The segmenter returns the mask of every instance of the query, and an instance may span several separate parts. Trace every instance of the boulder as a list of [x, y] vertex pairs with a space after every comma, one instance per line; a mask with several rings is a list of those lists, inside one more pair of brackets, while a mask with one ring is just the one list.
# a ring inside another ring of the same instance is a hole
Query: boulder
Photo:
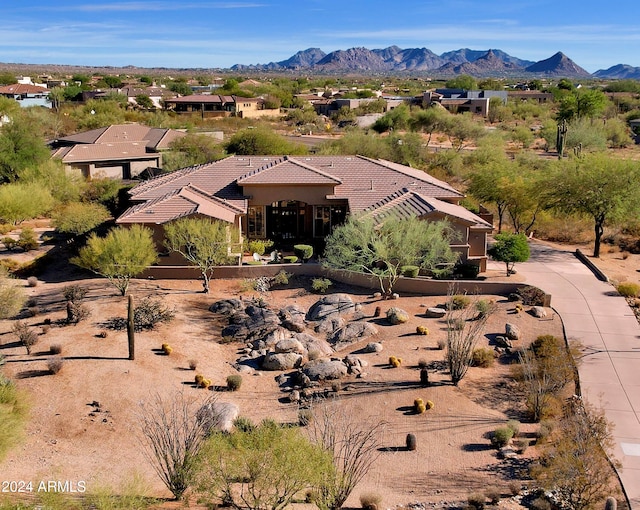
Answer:
[[322, 320], [315, 328], [315, 331], [319, 333], [333, 334], [337, 329], [342, 328], [346, 324], [346, 320], [341, 317], [333, 317]]
[[274, 351], [277, 353], [291, 353], [289, 352], [297, 353], [303, 355], [307, 353], [306, 349], [301, 342], [294, 338], [289, 338], [278, 341], [274, 347]]
[[281, 371], [290, 370], [294, 368], [298, 368], [302, 363], [303, 358], [301, 354], [293, 352], [278, 353], [270, 352], [264, 358], [262, 362], [262, 369], [272, 371]]
[[409, 314], [404, 310], [400, 308], [396, 307], [391, 307], [393, 308], [388, 309], [386, 313], [387, 320], [393, 325], [397, 325], [405, 323], [409, 320]]
[[547, 316], [547, 313], [544, 307], [540, 306], [535, 306], [531, 308], [531, 313], [534, 317], [539, 318], [543, 318]]
[[233, 424], [239, 413], [239, 408], [236, 404], [223, 402], [214, 402], [206, 404], [199, 409], [196, 414], [196, 419], [203, 424], [205, 433], [207, 434], [213, 431], [218, 430], [226, 432], [230, 432], [233, 428]]
[[291, 304], [281, 309], [279, 313], [282, 322], [282, 326], [287, 329], [294, 332], [303, 332], [306, 328], [306, 324], [305, 320], [306, 312], [299, 306], [295, 304]]
[[325, 358], [309, 361], [303, 368], [303, 374], [307, 376], [312, 381], [317, 381], [339, 379], [346, 376], [348, 372], [347, 366], [340, 360], [333, 360]]
[[520, 330], [518, 326], [515, 325], [510, 323], [506, 323], [505, 328], [505, 333], [506, 337], [510, 340], [519, 340], [521, 336]]
[[307, 320], [316, 321], [324, 320], [324, 319], [354, 312], [355, 308], [355, 305], [350, 296], [342, 293], [330, 294], [332, 295], [325, 296], [312, 305], [306, 315]]
[[503, 349], [511, 349], [513, 346], [512, 341], [507, 338], [506, 337], [501, 335], [497, 335], [495, 338], [495, 343], [496, 347]]
[[447, 310], [443, 308], [437, 307], [430, 307], [428, 308], [427, 308], [424, 315], [428, 318], [442, 318], [447, 314]]
[[223, 338], [237, 341], [247, 342], [264, 337], [275, 330], [279, 327], [280, 320], [277, 314], [270, 309], [251, 305], [245, 308], [244, 312], [237, 312], [229, 317], [230, 324], [224, 328], [221, 333]]
[[378, 333], [377, 328], [372, 324], [368, 322], [351, 322], [334, 332], [334, 333], [328, 341], [333, 345], [334, 349], [338, 350], [352, 343], [369, 337]]
[[368, 353], [375, 353], [380, 352], [383, 350], [383, 346], [381, 343], [377, 342], [370, 342], [364, 347], [363, 352]]
[[209, 307], [209, 311], [217, 314], [221, 314], [227, 316], [239, 311], [242, 311], [244, 307], [244, 303], [237, 299], [224, 299], [226, 300], [221, 300], [214, 303]]
[[325, 340], [316, 337], [306, 333], [299, 333], [295, 335], [295, 339], [303, 345], [307, 353], [308, 359], [316, 359], [322, 357], [330, 356], [334, 351], [330, 344]]

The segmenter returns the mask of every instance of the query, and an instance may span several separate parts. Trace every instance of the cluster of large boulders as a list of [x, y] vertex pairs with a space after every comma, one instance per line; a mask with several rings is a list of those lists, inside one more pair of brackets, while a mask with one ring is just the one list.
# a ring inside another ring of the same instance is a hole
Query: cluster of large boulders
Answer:
[[229, 299], [216, 302], [208, 309], [220, 317], [224, 323], [221, 333], [223, 341], [244, 343], [235, 367], [241, 372], [250, 373], [255, 370], [282, 371], [299, 370], [298, 378], [304, 386], [316, 381], [339, 379], [348, 375], [362, 376], [367, 363], [353, 355], [338, 357], [338, 352], [356, 342], [375, 336], [378, 332], [376, 326], [364, 320], [361, 304], [356, 304], [347, 294], [332, 294], [321, 298], [306, 311], [296, 304], [290, 304], [278, 310], [271, 309], [266, 302], [259, 300], [244, 301], [239, 299]]

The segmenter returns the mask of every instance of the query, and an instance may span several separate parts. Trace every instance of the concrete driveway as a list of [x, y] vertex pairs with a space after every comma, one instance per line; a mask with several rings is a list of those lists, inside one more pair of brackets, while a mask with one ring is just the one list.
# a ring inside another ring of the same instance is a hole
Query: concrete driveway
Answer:
[[[579, 372], [581, 391], [584, 399], [594, 405], [604, 409], [607, 419], [614, 424], [615, 458], [623, 463], [619, 474], [632, 509], [640, 509], [640, 326], [624, 297], [618, 296], [612, 285], [598, 279], [590, 269], [580, 261], [572, 251], [563, 251], [536, 241], [530, 241], [531, 255], [529, 262], [516, 264], [516, 271], [529, 283], [552, 295], [551, 306], [562, 318], [567, 338], [577, 340], [584, 346], [583, 359], [579, 366]], [[490, 262], [490, 269], [504, 269], [504, 263]]]

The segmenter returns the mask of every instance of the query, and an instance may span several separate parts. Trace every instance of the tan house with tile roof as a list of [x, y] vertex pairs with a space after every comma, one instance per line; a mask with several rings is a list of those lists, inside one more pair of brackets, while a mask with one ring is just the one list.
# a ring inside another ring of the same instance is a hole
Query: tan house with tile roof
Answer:
[[[206, 216], [237, 225], [244, 237], [273, 239], [278, 248], [285, 249], [300, 241], [321, 245], [325, 236], [349, 214], [368, 214], [381, 219], [389, 215], [404, 217], [412, 216], [430, 220], [448, 219], [460, 235], [453, 249], [459, 253], [461, 260], [477, 263], [483, 271], [486, 266], [487, 235], [493, 230], [492, 224], [457, 204], [464, 195], [447, 184], [422, 171], [387, 161], [355, 156], [232, 156], [219, 161], [183, 169], [139, 184], [130, 191], [131, 202], [135, 203], [116, 220], [119, 225], [144, 224], [152, 229], [160, 247], [163, 239], [163, 225], [175, 219], [187, 216]], [[175, 254], [163, 261], [164, 265], [183, 264]]]
[[149, 168], [157, 169], [162, 167], [162, 150], [167, 149], [172, 141], [186, 134], [172, 129], [152, 128], [138, 124], [121, 124], [93, 130], [54, 140], [48, 143], [52, 149], [52, 158], [62, 160], [68, 172], [80, 172], [85, 178], [102, 177], [121, 179], [133, 179]]
[[200, 95], [195, 94], [176, 98], [166, 99], [164, 102], [166, 109], [183, 114], [197, 114], [203, 118], [216, 117], [226, 117], [235, 116], [245, 118], [254, 118], [259, 117], [280, 115], [279, 109], [264, 109], [264, 100], [260, 98], [245, 98], [233, 95], [202, 94]]

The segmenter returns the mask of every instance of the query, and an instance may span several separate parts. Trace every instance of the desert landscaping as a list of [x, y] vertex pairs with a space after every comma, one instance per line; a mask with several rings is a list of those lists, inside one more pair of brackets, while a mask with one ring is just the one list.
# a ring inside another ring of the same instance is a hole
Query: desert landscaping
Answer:
[[[63, 480], [86, 487], [87, 493], [106, 486], [117, 492], [134, 478], [142, 480], [148, 496], [171, 499], [141, 449], [140, 402], [181, 392], [191, 398], [204, 400], [214, 394], [217, 401], [237, 404], [240, 415], [256, 423], [267, 417], [283, 423], [298, 423], [299, 408], [307, 406], [291, 397], [292, 387], [285, 376], [295, 370], [269, 371], [253, 364], [247, 343], [223, 337], [226, 318], [210, 311], [211, 305], [221, 300], [264, 301], [271, 311], [294, 305], [305, 313], [323, 296], [312, 292], [308, 277], [296, 277], [263, 293], [250, 289], [244, 280], [213, 280], [210, 295], [201, 293], [201, 282], [190, 280], [135, 280], [129, 290], [134, 299], [155, 298], [176, 313], [173, 321], [136, 334], [135, 361], [128, 360], [127, 331], [109, 329], [114, 318], [126, 318], [127, 302], [108, 282], [71, 267], [53, 265], [42, 273], [34, 287], [22, 282], [31, 299], [33, 316], [22, 319], [38, 331], [38, 340], [29, 356], [12, 332], [12, 321], [0, 321], [0, 350], [6, 361], [3, 372], [27, 393], [31, 409], [24, 439], [0, 464], [3, 480]], [[366, 337], [342, 344], [329, 357], [342, 360], [348, 355], [358, 358], [358, 369], [337, 380], [320, 381], [300, 393], [336, 400], [365, 423], [384, 421], [382, 448], [372, 469], [348, 499], [347, 506], [359, 507], [358, 496], [369, 491], [381, 495], [384, 508], [419, 504], [458, 505], [472, 493], [494, 488], [505, 498], [500, 505], [508, 505], [513, 492], [529, 485], [526, 467], [536, 455], [535, 440], [539, 424], [527, 423], [523, 395], [511, 377], [513, 356], [503, 352], [489, 368], [472, 367], [458, 386], [452, 386], [441, 345], [446, 338], [447, 324], [443, 318], [428, 318], [427, 308], [444, 306], [447, 298], [404, 295], [395, 300], [381, 300], [371, 290], [335, 283], [326, 294], [346, 294], [355, 304], [341, 315], [345, 320], [370, 325]], [[496, 303], [476, 347], [495, 348], [495, 336], [504, 334], [507, 322], [515, 325], [522, 333], [512, 348], [525, 348], [540, 335], [563, 336], [561, 319], [549, 308], [545, 317], [535, 317], [527, 306], [521, 313], [505, 296], [476, 296]], [[520, 443], [533, 445], [503, 459], [491, 444], [491, 433], [509, 420], [520, 420]], [[66, 305], [62, 288], [74, 284], [88, 290], [84, 301], [91, 316], [75, 325], [65, 325]], [[637, 281], [637, 272], [631, 269], [638, 256], [609, 252], [599, 260], [612, 277]], [[65, 364], [55, 375], [48, 368], [52, 345], [58, 346]], [[393, 326], [386, 318], [386, 311], [394, 306], [407, 312], [408, 321]], [[434, 407], [419, 415], [412, 411], [415, 398], [433, 401]], [[226, 391], [227, 376], [241, 373], [243, 385], [236, 391]], [[316, 321], [304, 321], [303, 333], [325, 340], [326, 334], [315, 332]], [[211, 388], [198, 388], [194, 382], [195, 373], [211, 379]], [[410, 452], [403, 447], [408, 433], [415, 434], [418, 448]], [[429, 386], [420, 385], [420, 365], [429, 367]], [[493, 269], [486, 274], [487, 279], [504, 279], [504, 273]], [[402, 360], [398, 367], [390, 366], [391, 355]], [[416, 334], [418, 325], [428, 328], [428, 335]], [[172, 346], [169, 356], [162, 352], [163, 343]], [[377, 353], [369, 346], [380, 343]]]

